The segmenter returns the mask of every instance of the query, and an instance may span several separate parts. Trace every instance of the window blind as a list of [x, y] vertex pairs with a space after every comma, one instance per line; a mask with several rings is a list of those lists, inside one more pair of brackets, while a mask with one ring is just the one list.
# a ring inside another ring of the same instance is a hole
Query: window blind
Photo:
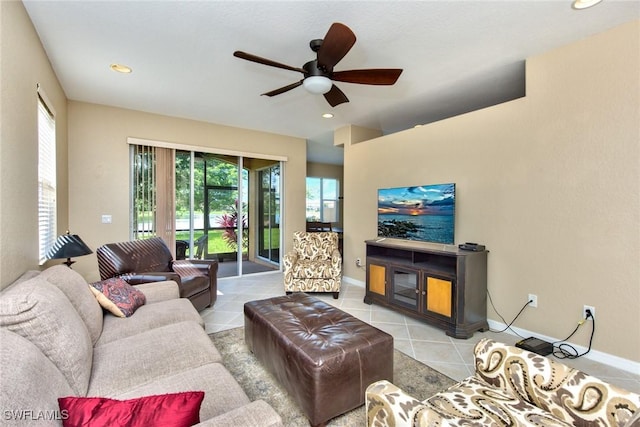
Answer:
[[39, 151], [38, 170], [38, 221], [39, 243], [39, 264], [43, 265], [46, 260], [46, 254], [48, 250], [54, 243], [56, 239], [56, 153], [55, 117], [39, 92], [38, 97], [38, 147]]
[[175, 246], [175, 209], [174, 205], [175, 191], [174, 178], [175, 150], [159, 147], [139, 145], [132, 145], [132, 180], [131, 184], [132, 194], [132, 238], [136, 240], [157, 236], [162, 238], [173, 253]]

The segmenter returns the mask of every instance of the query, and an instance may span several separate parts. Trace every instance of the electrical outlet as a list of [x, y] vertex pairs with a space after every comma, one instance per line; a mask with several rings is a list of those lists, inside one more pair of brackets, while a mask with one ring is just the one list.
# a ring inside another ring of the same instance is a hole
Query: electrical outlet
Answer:
[[528, 297], [529, 305], [534, 308], [537, 308], [537, 295], [533, 294], [529, 294]]
[[[595, 307], [586, 305], [584, 305], [583, 308], [583, 319], [588, 320], [592, 320], [592, 318], [595, 318]], [[589, 310], [591, 314], [592, 317], [587, 317], [587, 310]]]
[[355, 263], [357, 267], [361, 267], [362, 265], [361, 258], [356, 258]]

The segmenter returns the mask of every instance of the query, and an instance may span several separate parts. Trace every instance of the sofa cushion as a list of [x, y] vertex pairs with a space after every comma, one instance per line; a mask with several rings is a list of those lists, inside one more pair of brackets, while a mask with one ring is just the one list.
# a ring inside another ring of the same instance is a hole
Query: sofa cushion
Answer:
[[103, 328], [103, 312], [89, 288], [86, 281], [81, 275], [65, 265], [60, 264], [49, 268], [40, 273], [40, 277], [54, 285], [64, 293], [85, 323], [93, 344], [95, 344], [100, 336]]
[[146, 300], [144, 295], [141, 291], [137, 290], [121, 278], [116, 278], [107, 279], [99, 282], [92, 283], [90, 288], [99, 303], [102, 307], [118, 317], [129, 317], [141, 306], [145, 304]]
[[318, 279], [323, 278], [330, 279], [340, 275], [340, 268], [336, 268], [329, 258], [329, 260], [316, 260], [314, 261], [306, 259], [300, 259], [293, 267], [291, 270], [293, 277], [301, 279]]
[[194, 322], [204, 327], [204, 321], [188, 299], [184, 298], [179, 299], [168, 300], [150, 304], [146, 304], [137, 309], [133, 316], [124, 319], [113, 316], [105, 316], [104, 321], [104, 326], [102, 334], [95, 346], [97, 347], [115, 341], [145, 332], [149, 330], [168, 325], [188, 321]]
[[114, 396], [119, 399], [128, 399], [141, 396], [160, 393], [171, 393], [189, 390], [205, 390], [205, 395], [200, 412], [201, 421], [220, 415], [236, 408], [240, 408], [250, 402], [246, 394], [225, 367], [220, 363], [209, 363], [193, 369], [162, 378], [156, 379], [146, 384], [121, 394]]
[[199, 324], [192, 322], [182, 322], [149, 330], [143, 333], [95, 347], [93, 369], [87, 395], [115, 397], [119, 394], [151, 382], [210, 363], [221, 362], [221, 356]]
[[236, 409], [230, 410], [218, 416], [208, 419], [197, 426], [201, 427], [210, 426], [251, 426], [274, 427], [283, 427], [282, 420], [280, 416], [269, 404], [262, 400], [256, 400]]
[[86, 395], [92, 364], [93, 348], [90, 336], [83, 320], [63, 292], [39, 276], [12, 286], [0, 294], [0, 326], [5, 328], [22, 336], [39, 348], [50, 361], [61, 371], [76, 394]]
[[205, 393], [201, 391], [190, 391], [186, 392], [147, 396], [137, 398], [124, 401], [98, 397], [66, 397], [58, 399], [60, 410], [65, 412], [69, 417], [63, 420], [63, 426], [68, 427], [84, 426], [105, 427], [143, 427], [152, 426], [179, 427], [190, 427], [200, 421], [199, 416], [200, 407]]
[[46, 422], [34, 422], [40, 416], [59, 420], [63, 417], [58, 408], [56, 397], [72, 394], [73, 391], [65, 377], [49, 359], [33, 344], [21, 336], [5, 329], [0, 329], [0, 377], [2, 385], [0, 389], [0, 408], [2, 408], [2, 426], [25, 426], [30, 420], [36, 425], [46, 425]]

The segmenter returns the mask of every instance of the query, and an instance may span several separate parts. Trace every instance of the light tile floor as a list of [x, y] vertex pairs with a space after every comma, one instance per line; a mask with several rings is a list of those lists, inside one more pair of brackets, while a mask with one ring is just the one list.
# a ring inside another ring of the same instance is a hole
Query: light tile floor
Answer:
[[[508, 333], [478, 332], [470, 339], [464, 340], [449, 337], [441, 330], [414, 319], [377, 305], [367, 305], [363, 301], [365, 291], [363, 286], [343, 283], [339, 299], [334, 300], [330, 294], [312, 294], [315, 296], [392, 335], [397, 349], [458, 381], [473, 373], [473, 347], [478, 340], [485, 336], [512, 345], [521, 338]], [[246, 275], [239, 278], [224, 278], [218, 280], [218, 299], [214, 306], [201, 312], [208, 333], [244, 326], [243, 306], [245, 302], [284, 295], [282, 272]], [[563, 359], [562, 362], [611, 383], [640, 394], [640, 374], [636, 375], [629, 372], [581, 357], [573, 360]]]

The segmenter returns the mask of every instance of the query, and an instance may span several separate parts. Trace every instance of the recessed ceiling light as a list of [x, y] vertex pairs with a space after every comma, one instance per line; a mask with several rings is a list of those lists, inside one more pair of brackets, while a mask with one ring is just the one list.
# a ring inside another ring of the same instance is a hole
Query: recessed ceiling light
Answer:
[[593, 6], [601, 2], [603, 0], [574, 0], [572, 7], [577, 10], [580, 10], [588, 8]]
[[325, 113], [321, 115], [323, 116], [321, 117], [325, 118], [330, 119], [328, 118], [332, 118], [335, 116], [331, 113]]
[[132, 69], [126, 65], [114, 63], [110, 65], [110, 68], [114, 71], [127, 74], [132, 72]]

